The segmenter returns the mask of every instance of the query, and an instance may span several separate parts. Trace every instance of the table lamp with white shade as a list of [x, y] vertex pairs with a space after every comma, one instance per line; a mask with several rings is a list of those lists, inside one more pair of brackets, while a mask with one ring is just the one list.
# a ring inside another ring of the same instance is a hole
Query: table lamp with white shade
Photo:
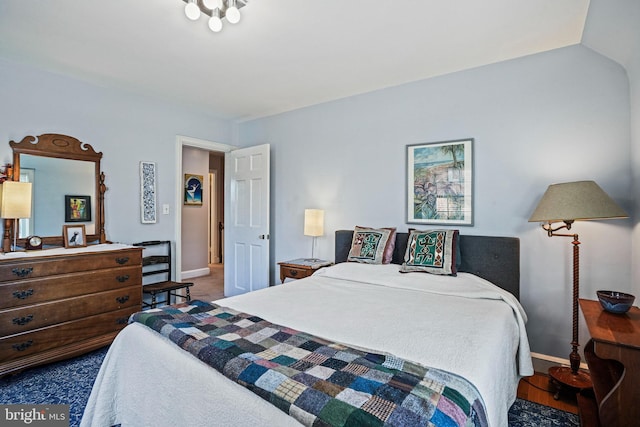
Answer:
[[3, 248], [5, 252], [16, 250], [16, 244], [18, 232], [18, 219], [31, 217], [32, 203], [32, 183], [13, 181], [6, 181], [0, 185], [0, 218], [9, 219], [14, 219], [13, 232], [13, 246], [10, 248], [10, 236], [9, 229], [5, 221], [5, 231], [4, 235]]
[[315, 259], [315, 254], [314, 256], [316, 242], [316, 238], [324, 234], [324, 210], [318, 209], [305, 209], [304, 226], [304, 235], [313, 237], [311, 255], [311, 259]]

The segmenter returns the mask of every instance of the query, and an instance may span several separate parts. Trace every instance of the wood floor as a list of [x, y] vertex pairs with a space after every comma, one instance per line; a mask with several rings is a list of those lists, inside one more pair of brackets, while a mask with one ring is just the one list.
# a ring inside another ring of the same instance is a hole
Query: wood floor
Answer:
[[[519, 384], [517, 396], [522, 399], [531, 401], [558, 409], [574, 413], [577, 413], [577, 404], [574, 396], [569, 393], [564, 393], [558, 401], [553, 398], [555, 391], [550, 385], [548, 376], [537, 372], [534, 376], [523, 378]], [[211, 275], [189, 279], [195, 284], [191, 289], [191, 295], [193, 299], [198, 299], [206, 301], [213, 301], [224, 297], [224, 288], [223, 283], [224, 277], [223, 268], [223, 264], [210, 264]]]
[[567, 392], [560, 395], [560, 399], [554, 400], [555, 388], [549, 384], [549, 378], [546, 374], [536, 373], [534, 376], [521, 379], [518, 389], [517, 396], [522, 399], [531, 401], [565, 411], [577, 414], [578, 410], [575, 394]]
[[223, 264], [210, 264], [210, 275], [187, 279], [195, 284], [191, 288], [190, 292], [193, 299], [197, 299], [205, 301], [212, 301], [224, 298], [224, 277]]

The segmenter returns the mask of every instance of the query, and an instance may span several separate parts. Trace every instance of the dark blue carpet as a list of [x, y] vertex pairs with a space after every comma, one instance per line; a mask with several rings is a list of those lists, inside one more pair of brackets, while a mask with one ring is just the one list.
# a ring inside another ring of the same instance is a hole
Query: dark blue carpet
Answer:
[[108, 347], [100, 349], [79, 357], [30, 369], [18, 374], [6, 376], [0, 379], [0, 403], [7, 404], [70, 404], [70, 427], [79, 426], [82, 415], [90, 394], [92, 386]]
[[[33, 368], [19, 374], [0, 378], [0, 403], [9, 404], [70, 404], [70, 427], [79, 426], [83, 411], [88, 399], [95, 378], [108, 347], [101, 349], [76, 358], [39, 367]], [[517, 399], [509, 412], [509, 427], [564, 427], [579, 426], [578, 416], [528, 401]]]

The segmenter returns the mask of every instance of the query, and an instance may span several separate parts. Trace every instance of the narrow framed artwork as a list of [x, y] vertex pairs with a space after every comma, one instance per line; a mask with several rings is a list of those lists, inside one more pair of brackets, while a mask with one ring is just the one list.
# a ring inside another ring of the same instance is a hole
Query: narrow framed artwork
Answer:
[[184, 205], [203, 205], [203, 175], [185, 174], [184, 183]]
[[91, 222], [91, 196], [65, 195], [65, 222]]
[[140, 177], [141, 213], [141, 221], [143, 224], [150, 223], [157, 223], [156, 191], [156, 163], [152, 162], [140, 161]]
[[473, 225], [473, 138], [458, 140], [407, 145], [406, 163], [407, 173], [407, 223], [422, 224], [453, 225]]
[[87, 247], [85, 225], [63, 225], [63, 230], [64, 248]]

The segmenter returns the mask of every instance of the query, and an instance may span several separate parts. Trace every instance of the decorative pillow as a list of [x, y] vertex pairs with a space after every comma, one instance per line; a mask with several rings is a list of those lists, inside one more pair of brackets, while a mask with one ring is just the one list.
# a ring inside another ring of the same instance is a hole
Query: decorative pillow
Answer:
[[383, 264], [391, 264], [395, 247], [396, 239], [396, 228], [388, 228], [382, 228], [390, 231], [390, 233], [385, 249], [383, 257]]
[[425, 272], [433, 274], [457, 276], [456, 260], [458, 237], [458, 230], [428, 230], [424, 231], [414, 230], [409, 235], [406, 253], [405, 252], [404, 262], [400, 268], [400, 272]]
[[[459, 238], [459, 234], [458, 234], [456, 239], [455, 250], [455, 266], [457, 271], [459, 271], [462, 264], [461, 247], [460, 249]], [[413, 232], [414, 231], [420, 231], [413, 228], [409, 228], [408, 231], [409, 234]]]
[[382, 264], [391, 232], [389, 229], [374, 229], [356, 226], [354, 232], [352, 242], [347, 261], [374, 264]]

